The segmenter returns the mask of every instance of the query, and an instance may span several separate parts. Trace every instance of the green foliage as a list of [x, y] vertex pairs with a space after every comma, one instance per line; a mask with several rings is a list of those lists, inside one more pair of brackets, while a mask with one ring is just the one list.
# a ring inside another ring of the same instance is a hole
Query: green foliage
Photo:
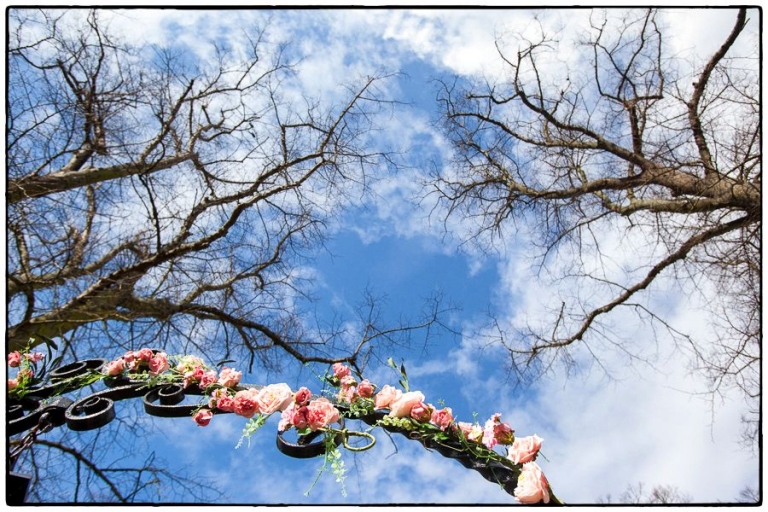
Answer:
[[365, 398], [359, 396], [358, 399], [348, 405], [349, 411], [345, 415], [349, 417], [355, 418], [359, 418], [362, 416], [371, 415], [374, 411], [374, 400]]
[[248, 443], [248, 447], [250, 447], [250, 437], [254, 434], [264, 425], [266, 421], [269, 416], [267, 415], [257, 414], [247, 422], [243, 430], [242, 435], [237, 444], [234, 448], [239, 449], [245, 439]]
[[408, 431], [414, 430], [416, 426], [413, 421], [409, 418], [400, 418], [389, 416], [385, 416], [377, 422], [377, 425], [383, 426], [387, 426], [396, 427]]
[[308, 496], [316, 484], [322, 474], [329, 468], [336, 478], [336, 482], [340, 483], [342, 496], [347, 496], [344, 480], [346, 479], [346, 468], [340, 451], [334, 441], [337, 432], [332, 429], [326, 432], [324, 439], [325, 452], [323, 465], [319, 468], [318, 473], [315, 479], [307, 490], [303, 495]]
[[401, 385], [405, 392], [409, 392], [409, 386], [408, 379], [404, 364], [401, 363], [399, 367], [397, 365], [391, 357], [387, 361], [388, 365], [399, 373], [401, 377], [399, 384]]

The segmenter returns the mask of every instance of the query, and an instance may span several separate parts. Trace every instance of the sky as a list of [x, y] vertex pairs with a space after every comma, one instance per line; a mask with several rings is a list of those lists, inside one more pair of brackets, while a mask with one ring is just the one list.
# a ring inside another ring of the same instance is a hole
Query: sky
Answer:
[[[520, 437], [535, 434], [545, 439], [540, 464], [557, 495], [567, 503], [591, 503], [608, 494], [617, 497], [631, 484], [672, 485], [698, 502], [730, 501], [746, 486], [758, 486], [760, 456], [738, 446], [742, 405], [736, 393], [716, 398], [699, 394], [707, 384], [669, 344], [654, 342], [650, 328], [629, 315], [615, 319], [649, 363], [632, 363], [619, 351], [601, 353], [600, 369], [584, 350], [573, 353], [580, 369], [568, 375], [558, 370], [526, 386], [516, 386], [507, 367], [503, 347], [488, 343], [486, 327], [489, 312], [505, 327], [535, 317], [550, 289], [537, 280], [533, 254], [523, 235], [510, 232], [488, 253], [460, 243], [472, 227], [466, 220], [451, 218], [447, 229], [425, 201], [417, 204], [421, 181], [432, 164], [447, 165], [450, 146], [434, 123], [436, 111], [433, 77], [498, 77], [501, 70], [494, 40], [531, 29], [534, 15], [544, 26], [560, 28], [563, 39], [579, 34], [589, 13], [585, 10], [470, 9], [464, 10], [369, 9], [248, 11], [214, 10], [134, 9], [108, 14], [113, 29], [136, 40], [162, 45], [174, 41], [204, 55], [210, 38], [235, 38], [237, 23], [271, 19], [268, 34], [274, 42], [288, 42], [302, 59], [296, 68], [303, 87], [325, 101], [339, 100], [345, 80], [386, 70], [404, 72], [386, 84], [386, 94], [404, 105], [383, 121], [382, 141], [400, 149], [408, 165], [396, 174], [385, 174], [374, 186], [374, 196], [347, 212], [335, 226], [325, 248], [305, 264], [323, 315], [352, 311], [367, 288], [386, 296], [385, 313], [394, 319], [417, 311], [424, 297], [437, 292], [458, 308], [449, 315], [457, 336], [446, 333], [390, 355], [406, 365], [412, 388], [421, 390], [433, 404], [442, 399], [462, 421], [484, 420], [499, 411]], [[322, 460], [293, 460], [281, 455], [274, 446], [275, 417], [252, 439], [250, 447], [235, 448], [245, 420], [225, 414], [203, 429], [183, 420], [155, 420], [156, 437], [148, 440], [173, 467], [192, 467], [206, 475], [236, 503], [343, 504], [386, 503], [511, 504], [514, 499], [478, 475], [412, 442], [382, 436], [374, 449], [357, 455], [343, 454], [349, 470], [345, 498], [330, 473], [323, 476], [305, 497]], [[663, 17], [676, 28], [669, 41], [676, 54], [703, 55], [718, 46], [732, 26], [736, 11], [676, 9]], [[696, 306], [677, 294], [674, 283], [662, 279], [649, 299], [670, 306], [675, 324], [699, 332], [705, 320]], [[301, 376], [269, 374], [270, 381], [313, 386], [309, 371]], [[385, 367], [371, 369], [370, 380], [378, 384], [396, 384], [397, 376]], [[616, 259], [631, 264], [636, 254], [616, 244]], [[262, 384], [262, 375], [248, 375], [244, 380]]]

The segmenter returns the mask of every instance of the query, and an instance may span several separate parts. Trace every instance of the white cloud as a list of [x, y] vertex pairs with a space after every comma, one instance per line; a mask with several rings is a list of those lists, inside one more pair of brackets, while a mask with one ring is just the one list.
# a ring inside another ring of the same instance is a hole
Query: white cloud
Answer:
[[[591, 502], [608, 492], [617, 497], [628, 485], [641, 480], [648, 485], [673, 484], [699, 501], [731, 500], [743, 486], [757, 480], [758, 461], [736, 447], [742, 405], [731, 396], [714, 405], [694, 393], [707, 388], [700, 375], [687, 373], [686, 361], [673, 349], [654, 342], [653, 333], [630, 315], [619, 314], [615, 321], [630, 338], [633, 355], [651, 359], [652, 364], [636, 363], [606, 342], [590, 341], [600, 352], [600, 360], [614, 380], [599, 371], [567, 378], [558, 370], [527, 389], [513, 387], [505, 370], [507, 353], [475, 319], [466, 320], [461, 345], [432, 359], [417, 361], [407, 369], [429, 389], [438, 389], [432, 378], [447, 377], [453, 384], [441, 397], [466, 402], [482, 415], [499, 410], [522, 436], [536, 433], [545, 438], [543, 467], [557, 494], [567, 502]], [[262, 503], [353, 503], [357, 500], [398, 503], [510, 503], [513, 499], [479, 476], [413, 442], [400, 441], [397, 454], [383, 435], [374, 449], [355, 458], [344, 454], [350, 468], [357, 458], [360, 472], [351, 471], [347, 484], [351, 497], [343, 499], [331, 475], [324, 475], [308, 499], [301, 494], [309, 487], [321, 460], [289, 461], [275, 451], [273, 421], [254, 437], [252, 448], [226, 451], [238, 441], [241, 418], [217, 418], [204, 430], [190, 422], [164, 426], [171, 446], [190, 464], [201, 460], [234, 499]], [[478, 76], [493, 75], [498, 65], [495, 37], [518, 30], [536, 32], [528, 11], [385, 11], [309, 11], [297, 14], [277, 12], [271, 30], [272, 42], [292, 42], [305, 57], [297, 69], [301, 83], [293, 100], [308, 90], [315, 97], [338, 102], [341, 82], [386, 68], [392, 70], [421, 58], [435, 70]], [[474, 227], [468, 219], [449, 219], [448, 229], [456, 238], [446, 240], [428, 201], [414, 208], [426, 168], [417, 167], [375, 182], [371, 211], [351, 225], [364, 242], [400, 237], [425, 239], [425, 249], [451, 253]], [[499, 281], [494, 300], [502, 329], [542, 321], [544, 311], [559, 304], [559, 296], [580, 293], [600, 302], [605, 292], [569, 287], [556, 289], [537, 280], [529, 259], [512, 243], [497, 266]], [[205, 55], [211, 48], [197, 45], [209, 37], [242, 37], [228, 30], [234, 18], [259, 20], [263, 15], [213, 11], [132, 10], [116, 13], [111, 21], [133, 39], [168, 44], [170, 22], [180, 27], [181, 40]], [[423, 112], [400, 112], [385, 125], [383, 137], [411, 155], [423, 147], [438, 154], [447, 154], [447, 145]], [[713, 44], [733, 23], [720, 12], [687, 10], [668, 17], [676, 28], [673, 43], [679, 51]], [[610, 268], [595, 258], [587, 263], [615, 277], [625, 270], [640, 268], [643, 240], [621, 240], [603, 232], [604, 249], [613, 255]], [[676, 324], [704, 333], [707, 324], [694, 303], [678, 302], [673, 317]], [[574, 32], [587, 11], [546, 11], [539, 14], [554, 20]], [[369, 378], [379, 384], [394, 382], [391, 370], [372, 368]], [[467, 247], [470, 267], [476, 271], [488, 257]], [[572, 355], [583, 366], [595, 363], [583, 346]], [[671, 302], [668, 288], [660, 287], [652, 297]], [[673, 16], [695, 17], [696, 23], [678, 23]], [[308, 268], [295, 277], [315, 277]], [[337, 304], [346, 305], [346, 297], [337, 295]], [[390, 84], [388, 92], [403, 92]], [[572, 58], [560, 53], [559, 60]]]

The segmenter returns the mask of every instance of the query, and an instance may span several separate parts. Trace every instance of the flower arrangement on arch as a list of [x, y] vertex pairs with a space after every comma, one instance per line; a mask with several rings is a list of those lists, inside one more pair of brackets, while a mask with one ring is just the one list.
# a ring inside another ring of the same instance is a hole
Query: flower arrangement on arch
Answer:
[[[367, 419], [370, 425], [408, 433], [410, 438], [421, 440], [425, 446], [445, 446], [483, 460], [495, 462], [515, 471], [518, 476], [514, 492], [515, 499], [522, 504], [551, 503], [561, 504], [536, 461], [544, 440], [537, 435], [518, 438], [509, 423], [501, 421], [501, 413], [496, 413], [483, 423], [458, 421], [450, 407], [438, 407], [427, 401], [423, 392], [410, 390], [404, 366], [398, 367], [390, 358], [389, 365], [401, 373], [400, 388], [387, 384], [379, 388], [366, 379], [356, 379], [348, 366], [337, 362], [323, 379], [337, 389], [326, 396], [313, 394], [306, 386], [294, 391], [285, 382], [258, 386], [241, 384], [242, 372], [226, 366], [217, 371], [211, 368], [200, 358], [192, 355], [170, 356], [161, 351], [143, 348], [129, 351], [122, 356], [103, 365], [94, 378], [113, 379], [146, 380], [149, 385], [176, 384], [203, 394], [204, 398], [190, 417], [200, 427], [208, 426], [216, 414], [231, 413], [248, 419], [238, 446], [262, 427], [270, 416], [279, 413], [278, 433], [283, 433], [293, 429], [300, 435], [324, 434], [325, 463], [320, 473], [329, 465], [343, 489], [344, 469], [338, 445], [353, 451], [362, 451], [372, 447], [376, 439], [368, 432], [355, 432], [342, 427], [343, 419]], [[15, 378], [7, 380], [11, 396], [24, 396], [20, 392], [34, 384], [35, 367], [44, 357], [43, 353], [13, 352], [8, 355], [8, 367], [19, 369]], [[350, 436], [368, 437], [369, 443], [362, 447], [354, 447], [347, 442]], [[497, 447], [506, 447], [506, 454], [496, 451]]]

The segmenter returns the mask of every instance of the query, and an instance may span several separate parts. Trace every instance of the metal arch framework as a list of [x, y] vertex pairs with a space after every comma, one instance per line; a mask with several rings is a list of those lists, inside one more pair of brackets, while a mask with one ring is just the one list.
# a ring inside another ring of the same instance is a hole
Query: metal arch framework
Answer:
[[[105, 359], [87, 359], [66, 365], [50, 372], [47, 383], [30, 389], [22, 399], [9, 399], [7, 410], [7, 432], [9, 436], [26, 433], [27, 438], [63, 425], [74, 431], [92, 430], [108, 425], [116, 416], [114, 402], [141, 397], [146, 414], [167, 418], [190, 418], [200, 404], [182, 404], [187, 395], [203, 397], [206, 393], [197, 385], [185, 386], [167, 383], [152, 385], [143, 380], [133, 380], [123, 377], [102, 379], [106, 388], [74, 401], [62, 394], [86, 387], [73, 378], [99, 371], [109, 362]], [[435, 451], [477, 472], [487, 480], [501, 486], [512, 496], [521, 471], [494, 461], [485, 460], [473, 455], [456, 442], [439, 442], [423, 436], [419, 433], [380, 423], [387, 413], [382, 411], [362, 416], [351, 416], [348, 408], [335, 403], [341, 414], [340, 422], [342, 433], [335, 436], [332, 443], [356, 450], [348, 445], [344, 428], [344, 417], [358, 419], [370, 426], [375, 426], [420, 442], [426, 449]], [[320, 431], [298, 436], [296, 443], [288, 441], [282, 432], [278, 430], [276, 444], [280, 452], [293, 458], [312, 458], [325, 454], [325, 440], [314, 440], [321, 435]], [[24, 503], [31, 477], [13, 472], [13, 467], [22, 450], [7, 455], [7, 503], [11, 505]], [[248, 384], [238, 384], [237, 390], [262, 387]], [[369, 434], [363, 434], [374, 443], [375, 439]], [[214, 414], [228, 413], [217, 409]], [[32, 443], [32, 438], [21, 449]]]

